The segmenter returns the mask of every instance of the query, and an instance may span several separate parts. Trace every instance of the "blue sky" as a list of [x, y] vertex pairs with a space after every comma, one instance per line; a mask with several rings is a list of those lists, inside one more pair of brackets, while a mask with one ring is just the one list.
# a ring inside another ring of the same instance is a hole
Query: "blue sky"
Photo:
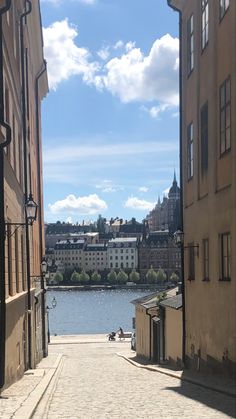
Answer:
[[44, 40], [44, 51], [48, 66], [50, 92], [44, 100], [42, 106], [45, 221], [51, 222], [59, 220], [77, 222], [84, 220], [96, 220], [99, 213], [108, 218], [117, 216], [127, 219], [134, 217], [138, 220], [142, 220], [172, 183], [174, 170], [178, 173], [178, 16], [167, 5], [166, 0], [82, 0], [41, 0], [41, 6]]

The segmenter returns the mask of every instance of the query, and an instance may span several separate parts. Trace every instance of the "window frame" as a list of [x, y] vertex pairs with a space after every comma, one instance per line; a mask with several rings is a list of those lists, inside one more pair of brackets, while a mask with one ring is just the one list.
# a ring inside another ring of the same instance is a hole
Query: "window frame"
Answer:
[[222, 20], [227, 12], [228, 8], [229, 10], [230, 0], [219, 0], [219, 17], [220, 21]]
[[[223, 155], [231, 150], [231, 78], [229, 75], [223, 82], [220, 86], [219, 93], [219, 110], [220, 114], [219, 118], [220, 124], [220, 156], [224, 156]], [[227, 147], [227, 130], [229, 130], [229, 144]], [[229, 122], [229, 126], [227, 126], [227, 111], [228, 109]], [[224, 129], [222, 129], [222, 119], [225, 121], [223, 121], [224, 127]], [[229, 97], [227, 100], [227, 92], [229, 92]], [[228, 88], [228, 82], [229, 84], [229, 91]], [[222, 146], [222, 142], [224, 146], [223, 148]], [[223, 103], [222, 105], [222, 101], [223, 99]]]
[[193, 157], [194, 149], [194, 145], [193, 126], [193, 122], [191, 122], [187, 127], [187, 178], [189, 182], [193, 177], [194, 175], [194, 155]]
[[222, 281], [231, 281], [231, 236], [229, 231], [227, 232], [221, 233], [219, 237], [220, 241], [220, 276], [219, 280]]
[[206, 238], [202, 240], [203, 258], [202, 260], [203, 264], [203, 281], [208, 281], [210, 280], [209, 275], [209, 266], [210, 268], [209, 261], [209, 240], [210, 239]]
[[192, 243], [188, 243], [187, 247], [188, 249], [188, 280], [190, 281], [195, 280], [195, 254], [194, 249], [195, 251], [194, 242], [190, 242]]
[[191, 15], [187, 21], [187, 72], [188, 76], [191, 74], [194, 68], [194, 21], [193, 14], [191, 14]]
[[204, 51], [209, 41], [209, 0], [202, 0], [202, 9], [201, 18], [202, 16], [201, 23], [201, 43], [202, 51]]
[[[203, 173], [207, 171], [208, 169], [208, 163], [209, 151], [208, 153], [209, 147], [208, 143], [209, 135], [209, 122], [208, 124], [209, 119], [208, 114], [209, 116], [208, 105], [208, 101], [203, 104], [200, 110], [200, 134], [201, 154], [201, 172]], [[208, 111], [205, 113], [203, 112]]]

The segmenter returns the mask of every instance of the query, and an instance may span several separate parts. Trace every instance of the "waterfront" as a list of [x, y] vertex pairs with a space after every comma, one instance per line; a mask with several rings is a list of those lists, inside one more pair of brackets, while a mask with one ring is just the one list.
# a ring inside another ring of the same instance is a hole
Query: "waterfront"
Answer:
[[67, 290], [69, 291], [47, 290], [47, 303], [50, 307], [53, 298], [55, 297], [57, 302], [56, 308], [49, 310], [50, 333], [59, 335], [78, 334], [93, 334], [108, 333], [113, 330], [117, 330], [120, 326], [127, 331], [132, 331], [132, 319], [134, 316], [134, 305], [130, 303], [132, 300], [148, 294], [155, 291], [145, 290], [117, 290], [85, 291]]

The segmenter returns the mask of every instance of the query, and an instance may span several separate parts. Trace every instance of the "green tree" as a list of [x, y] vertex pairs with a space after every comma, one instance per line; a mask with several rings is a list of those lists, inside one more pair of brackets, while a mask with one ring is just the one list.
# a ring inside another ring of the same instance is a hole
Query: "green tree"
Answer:
[[110, 283], [112, 283], [116, 282], [117, 279], [117, 275], [115, 271], [113, 270], [109, 272], [107, 276], [107, 278]]
[[120, 283], [126, 283], [128, 279], [128, 275], [122, 270], [120, 270], [117, 276], [117, 281]]
[[152, 266], [148, 271], [146, 275], [146, 280], [147, 278], [148, 283], [156, 283], [157, 281], [157, 273], [153, 268]]
[[163, 269], [159, 269], [157, 272], [157, 282], [164, 282], [166, 280], [167, 276]]
[[63, 275], [59, 272], [57, 272], [53, 278], [53, 282], [56, 282], [58, 284], [63, 281]]
[[71, 275], [70, 280], [73, 282], [79, 282], [80, 280], [80, 276], [78, 272], [74, 271]]
[[82, 283], [88, 283], [90, 279], [90, 277], [83, 269], [79, 276], [79, 281]]
[[94, 271], [91, 276], [91, 280], [94, 282], [99, 282], [101, 279], [101, 275], [96, 271]]
[[174, 272], [173, 272], [170, 277], [170, 280], [176, 283], [180, 282], [179, 281], [179, 276]]
[[139, 272], [135, 271], [135, 269], [133, 269], [129, 275], [130, 282], [131, 281], [136, 283], [140, 281], [140, 276]]

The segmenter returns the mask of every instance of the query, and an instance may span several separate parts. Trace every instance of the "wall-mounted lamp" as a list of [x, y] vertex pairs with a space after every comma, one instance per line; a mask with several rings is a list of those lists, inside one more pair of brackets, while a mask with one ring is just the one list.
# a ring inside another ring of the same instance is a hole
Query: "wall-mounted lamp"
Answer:
[[194, 245], [190, 244], [186, 246], [184, 246], [183, 245], [184, 243], [184, 232], [180, 230], [178, 230], [174, 233], [173, 238], [174, 236], [174, 243], [179, 247], [183, 246], [183, 248], [185, 249], [196, 248], [197, 248], [197, 256], [199, 256], [199, 244]]
[[46, 259], [43, 259], [41, 263], [41, 271], [44, 277], [46, 275], [48, 266]]
[[[25, 204], [26, 223], [16, 223], [6, 222], [5, 225], [8, 226], [15, 226], [15, 228], [13, 232], [7, 235], [10, 237], [15, 233], [18, 228], [23, 227], [27, 225], [31, 225], [32, 226], [34, 221], [36, 221], [37, 215], [37, 210], [38, 206], [33, 199], [33, 197], [31, 193], [30, 193]], [[8, 233], [6, 230], [6, 234]]]

